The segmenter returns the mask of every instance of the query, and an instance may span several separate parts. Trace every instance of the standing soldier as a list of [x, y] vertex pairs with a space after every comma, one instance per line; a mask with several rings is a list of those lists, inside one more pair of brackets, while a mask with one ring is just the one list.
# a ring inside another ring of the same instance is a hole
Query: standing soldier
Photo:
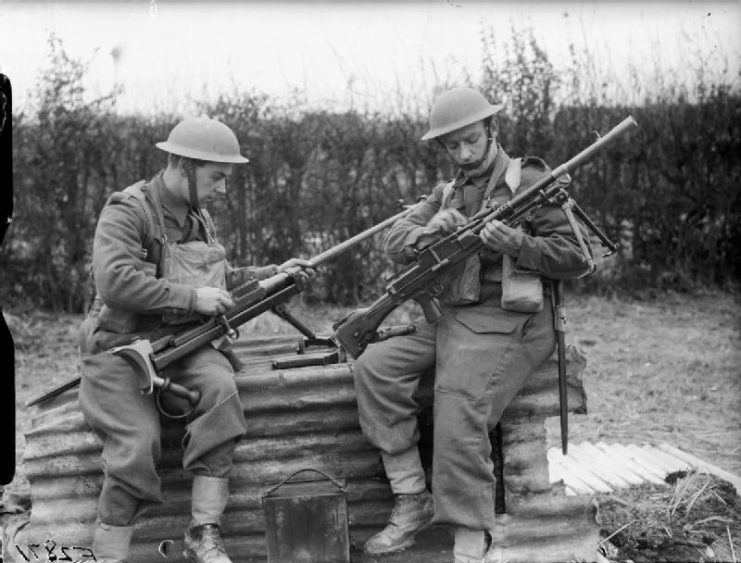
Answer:
[[[355, 365], [355, 382], [361, 427], [369, 441], [379, 448], [395, 501], [388, 525], [363, 546], [367, 554], [378, 555], [403, 550], [412, 544], [416, 533], [433, 522], [454, 526], [454, 563], [495, 561], [496, 541], [490, 532], [495, 528], [495, 485], [489, 433], [531, 373], [553, 352], [556, 340], [551, 305], [544, 305], [550, 294], [550, 285], [543, 278], [558, 279], [576, 277], [589, 271], [576, 237], [561, 207], [547, 205], [534, 213], [519, 230], [492, 219], [480, 233], [485, 247], [445, 278], [442, 296], [443, 317], [434, 324], [419, 323], [415, 333], [370, 345]], [[540, 158], [511, 159], [497, 142], [499, 105], [491, 105], [481, 93], [469, 88], [455, 88], [439, 96], [430, 113], [430, 129], [421, 140], [436, 139], [459, 169], [452, 181], [438, 185], [428, 198], [393, 226], [386, 237], [386, 251], [393, 261], [404, 264], [414, 259], [418, 251], [450, 233], [485, 206], [492, 207], [508, 202], [519, 189], [525, 190], [550, 171]], [[422, 374], [435, 367], [432, 493], [428, 492], [417, 444], [419, 437], [415, 396]]]
[[[94, 238], [92, 272], [97, 295], [80, 332], [80, 344], [83, 357], [80, 404], [87, 421], [103, 441], [104, 479], [99, 501], [92, 549], [98, 562], [119, 563], [127, 557], [135, 522], [145, 509], [162, 501], [157, 466], [161, 454], [159, 414], [152, 395], [142, 395], [129, 363], [106, 351], [139, 338], [155, 340], [199, 323], [202, 316], [221, 315], [234, 305], [228, 289], [251, 278], [262, 279], [291, 267], [301, 278], [312, 273], [299, 270], [309, 262], [293, 259], [279, 266], [231, 268], [225, 259], [225, 248], [216, 241], [211, 217], [202, 206], [226, 191], [226, 181], [236, 163], [246, 163], [234, 132], [219, 121], [205, 118], [187, 118], [175, 126], [167, 140], [156, 145], [168, 153], [167, 167], [148, 182], [142, 181], [112, 195], [100, 215]], [[228, 499], [228, 482], [235, 447], [246, 428], [236, 386], [234, 357], [208, 344], [169, 366], [163, 375], [200, 393], [200, 399], [187, 420], [182, 465], [192, 476], [191, 523], [185, 534], [185, 556], [196, 563], [230, 563], [220, 536], [220, 520]]]

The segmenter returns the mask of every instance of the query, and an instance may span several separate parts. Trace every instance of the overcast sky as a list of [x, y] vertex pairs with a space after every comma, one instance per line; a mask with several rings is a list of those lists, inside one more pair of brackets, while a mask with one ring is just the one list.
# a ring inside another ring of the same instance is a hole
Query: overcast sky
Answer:
[[401, 109], [412, 100], [426, 107], [438, 82], [458, 83], [467, 76], [478, 77], [481, 55], [481, 31], [492, 28], [504, 52], [511, 28], [520, 31], [531, 28], [555, 65], [567, 63], [569, 43], [589, 52], [603, 69], [655, 68], [657, 62], [671, 74], [681, 73], [698, 55], [716, 70], [727, 64], [738, 80], [741, 57], [741, 1], [721, 2], [479, 2], [444, 0], [409, 2], [260, 2], [224, 3], [148, 0], [121, 2], [0, 2], [0, 71], [12, 78], [16, 108], [23, 109], [47, 56], [47, 37], [51, 31], [63, 40], [68, 53], [90, 63], [88, 88], [95, 93], [107, 93], [118, 80], [126, 89], [117, 106], [123, 111], [180, 111], [189, 99], [209, 97], [235, 90], [254, 89], [285, 100], [293, 88], [302, 92], [310, 103], [336, 109], [360, 107]]

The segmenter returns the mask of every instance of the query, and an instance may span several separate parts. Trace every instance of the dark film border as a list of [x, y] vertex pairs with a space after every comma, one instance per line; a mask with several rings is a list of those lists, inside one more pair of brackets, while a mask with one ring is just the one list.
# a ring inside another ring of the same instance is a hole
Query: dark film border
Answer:
[[[0, 485], [7, 485], [12, 481], [15, 475], [16, 454], [15, 450], [16, 434], [15, 373], [14, 343], [2, 313], [2, 304], [0, 304]], [[10, 225], [13, 211], [12, 138], [12, 94], [10, 81], [7, 76], [0, 74], [0, 245], [4, 240], [5, 234]]]

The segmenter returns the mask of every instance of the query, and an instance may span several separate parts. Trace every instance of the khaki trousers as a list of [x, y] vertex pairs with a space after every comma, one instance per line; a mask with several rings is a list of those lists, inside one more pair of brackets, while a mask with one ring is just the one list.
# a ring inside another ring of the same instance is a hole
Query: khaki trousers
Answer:
[[391, 455], [405, 451], [417, 444], [419, 437], [416, 418], [418, 407], [414, 397], [422, 377], [434, 365], [434, 436], [432, 478], [432, 490], [435, 500], [435, 522], [488, 530], [494, 526], [495, 486], [489, 431], [497, 424], [504, 410], [522, 387], [528, 377], [553, 351], [555, 344], [552, 312], [547, 299], [543, 311], [531, 314], [505, 311], [500, 308], [500, 292], [489, 292], [490, 296], [481, 304], [447, 308], [442, 318], [433, 325], [424, 322], [418, 323], [416, 333], [370, 345], [355, 363], [354, 372], [360, 424], [367, 439], [382, 451]]
[[[162, 502], [157, 466], [161, 455], [161, 437], [160, 416], [152, 395], [142, 395], [131, 367], [123, 358], [101, 351], [131, 341], [131, 335], [120, 335], [97, 328], [86, 332], [83, 324], [81, 343], [84, 350], [80, 391], [80, 405], [88, 423], [103, 441], [104, 482], [99, 500], [98, 517], [104, 523], [116, 526], [131, 525], [146, 507]], [[186, 434], [183, 440], [183, 467], [194, 474], [225, 478], [231, 472], [233, 452], [246, 427], [241, 404], [238, 397], [234, 370], [224, 355], [207, 345], [169, 366], [164, 374], [176, 382], [199, 391], [202, 397], [187, 421]]]

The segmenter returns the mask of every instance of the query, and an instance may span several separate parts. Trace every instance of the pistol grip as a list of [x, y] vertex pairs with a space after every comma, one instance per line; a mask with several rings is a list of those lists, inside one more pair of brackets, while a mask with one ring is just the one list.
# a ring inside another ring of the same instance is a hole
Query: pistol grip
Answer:
[[443, 315], [438, 299], [428, 293], [422, 293], [413, 298], [419, 303], [423, 310], [427, 322], [433, 323], [440, 319]]

